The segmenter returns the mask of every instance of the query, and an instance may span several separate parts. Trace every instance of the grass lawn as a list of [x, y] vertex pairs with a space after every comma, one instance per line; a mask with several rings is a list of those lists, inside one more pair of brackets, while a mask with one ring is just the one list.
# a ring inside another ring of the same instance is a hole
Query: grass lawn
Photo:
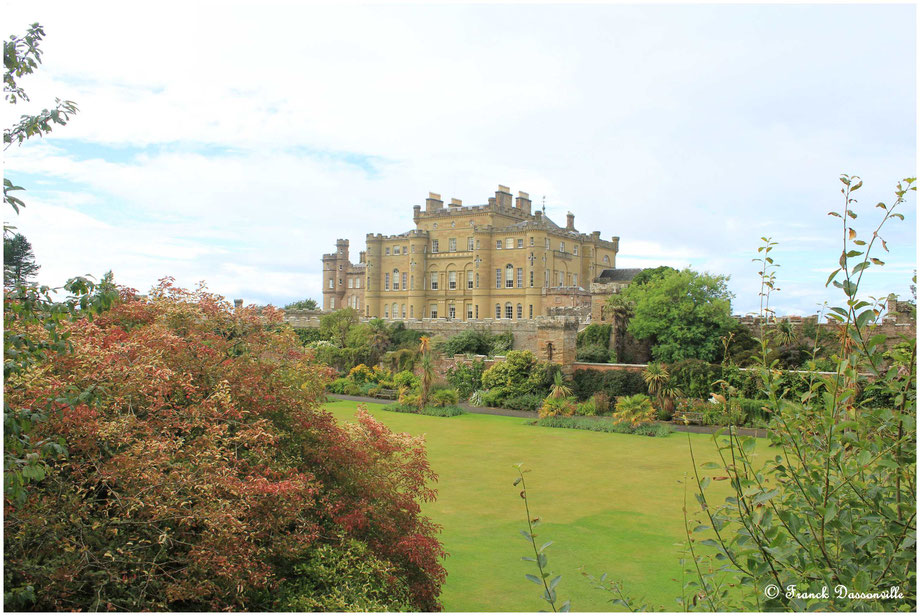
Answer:
[[[382, 405], [368, 404], [368, 411], [395, 431], [425, 435], [431, 465], [439, 477], [437, 502], [425, 506], [425, 513], [444, 527], [441, 539], [450, 555], [445, 563], [449, 575], [440, 597], [447, 611], [537, 611], [548, 607], [540, 598], [542, 588], [523, 578], [525, 573], [536, 573], [534, 564], [520, 560], [532, 549], [518, 531], [526, 527], [523, 501], [512, 484], [518, 473], [511, 466], [522, 461], [533, 471], [526, 475], [531, 512], [544, 522], [537, 528], [538, 542], [555, 541], [547, 551], [550, 570], [563, 576], [557, 590], [560, 600], [571, 599], [573, 611], [613, 611], [608, 594], [594, 589], [578, 570], [581, 566], [597, 577], [605, 571], [611, 579], [621, 580], [633, 597], [644, 597], [654, 605], [672, 612], [680, 608], [673, 600], [680, 595], [682, 571], [679, 561], [684, 540], [683, 509], [685, 473], [692, 473], [687, 433], [676, 433], [664, 438], [535, 427], [518, 418], [469, 414], [451, 418], [432, 417], [383, 411]], [[715, 448], [709, 435], [688, 435], [699, 463], [716, 459]], [[325, 405], [339, 420], [352, 421], [358, 403], [336, 400]], [[687, 493], [688, 502], [694, 503], [692, 482]]]

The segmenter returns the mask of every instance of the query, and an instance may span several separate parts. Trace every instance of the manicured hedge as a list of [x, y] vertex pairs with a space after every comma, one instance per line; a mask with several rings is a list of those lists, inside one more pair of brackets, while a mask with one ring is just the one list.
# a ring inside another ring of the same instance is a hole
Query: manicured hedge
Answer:
[[606, 371], [583, 369], [574, 371], [572, 389], [579, 400], [585, 400], [598, 391], [604, 391], [609, 397], [613, 398], [641, 393], [647, 394], [647, 387], [640, 373], [616, 370]]

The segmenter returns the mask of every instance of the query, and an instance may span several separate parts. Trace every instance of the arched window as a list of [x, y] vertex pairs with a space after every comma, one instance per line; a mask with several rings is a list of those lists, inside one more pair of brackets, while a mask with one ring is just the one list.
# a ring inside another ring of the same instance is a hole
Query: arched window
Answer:
[[523, 308], [522, 304], [517, 304], [516, 309], [517, 320], [518, 319], [522, 319], [523, 317]]
[[513, 288], [514, 284], [514, 269], [511, 264], [507, 264], [505, 268], [505, 288]]
[[399, 290], [400, 286], [399, 271], [398, 269], [394, 269], [393, 272], [393, 290]]
[[501, 316], [501, 308], [500, 304], [496, 304], [495, 307], [495, 318], [500, 320]]
[[398, 304], [394, 303], [392, 305], [392, 316], [393, 320], [398, 318], [397, 305]]
[[512, 303], [508, 302], [505, 307], [505, 318], [510, 319], [514, 318], [513, 317], [513, 308]]

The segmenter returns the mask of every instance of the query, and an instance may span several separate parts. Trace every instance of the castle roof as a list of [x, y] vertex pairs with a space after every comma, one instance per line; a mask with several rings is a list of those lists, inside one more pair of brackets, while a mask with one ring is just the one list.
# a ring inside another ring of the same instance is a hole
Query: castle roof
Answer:
[[639, 272], [643, 271], [643, 268], [626, 268], [622, 269], [604, 269], [597, 278], [598, 282], [630, 282]]

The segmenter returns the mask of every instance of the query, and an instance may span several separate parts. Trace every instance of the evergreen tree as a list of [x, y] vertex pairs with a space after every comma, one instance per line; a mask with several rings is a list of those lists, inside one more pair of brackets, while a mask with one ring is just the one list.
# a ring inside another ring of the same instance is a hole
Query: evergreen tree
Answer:
[[4, 286], [9, 287], [24, 285], [32, 282], [40, 267], [35, 263], [35, 259], [30, 242], [20, 233], [4, 236]]

